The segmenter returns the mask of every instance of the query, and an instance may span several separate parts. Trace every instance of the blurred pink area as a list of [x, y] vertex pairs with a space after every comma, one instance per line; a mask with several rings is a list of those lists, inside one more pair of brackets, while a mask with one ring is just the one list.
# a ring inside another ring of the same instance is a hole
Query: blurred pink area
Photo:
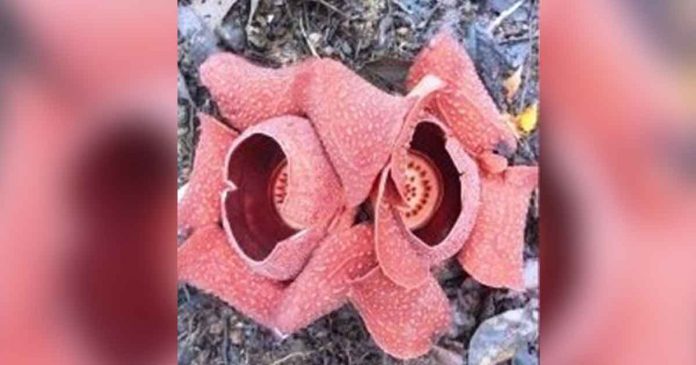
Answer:
[[0, 268], [0, 364], [114, 364], [131, 363], [168, 364], [176, 362], [175, 236], [176, 206], [175, 198], [176, 82], [176, 6], [165, 1], [116, 1], [95, 3], [90, 1], [13, 1], [6, 5], [22, 36], [19, 61], [3, 72], [0, 88], [3, 96], [0, 114]]
[[541, 59], [543, 142], [541, 197], [542, 233], [542, 288], [541, 363], [547, 364], [692, 364], [696, 362], [696, 272], [696, 177], [693, 173], [695, 165], [696, 128], [693, 104], [683, 93], [684, 76], [676, 66], [680, 61], [664, 50], [658, 53], [649, 35], [655, 31], [651, 24], [638, 21], [638, 8], [629, 2], [597, 0], [571, 1], [550, 0], [541, 2]]

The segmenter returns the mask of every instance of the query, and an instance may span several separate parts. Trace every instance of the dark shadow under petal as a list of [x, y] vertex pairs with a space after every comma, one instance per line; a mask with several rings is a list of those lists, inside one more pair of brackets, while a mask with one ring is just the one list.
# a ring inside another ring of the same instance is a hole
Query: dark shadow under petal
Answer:
[[229, 192], [225, 197], [224, 206], [226, 213], [225, 219], [234, 235], [241, 250], [250, 258], [257, 261], [263, 260], [270, 254], [277, 244], [297, 232], [285, 223], [278, 213], [270, 196], [269, 188], [273, 173], [285, 160], [285, 156], [279, 144], [270, 137], [263, 135], [253, 135], [246, 139], [237, 147], [228, 164], [228, 178], [236, 186], [235, 190]]
[[459, 173], [445, 146], [445, 134], [435, 123], [423, 122], [417, 126], [411, 142], [411, 148], [429, 157], [441, 174], [442, 180], [442, 195], [441, 202], [429, 221], [423, 226], [412, 232], [428, 245], [435, 246], [444, 240], [452, 229], [462, 208], [461, 199], [461, 185], [459, 179]]

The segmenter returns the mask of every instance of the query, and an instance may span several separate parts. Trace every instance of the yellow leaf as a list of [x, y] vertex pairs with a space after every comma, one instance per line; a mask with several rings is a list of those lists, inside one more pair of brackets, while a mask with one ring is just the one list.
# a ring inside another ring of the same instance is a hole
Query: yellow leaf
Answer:
[[506, 91], [506, 97], [510, 102], [519, 89], [522, 81], [522, 67], [519, 67], [514, 73], [503, 82], [503, 85]]
[[531, 133], [536, 127], [538, 120], [538, 104], [533, 104], [527, 108], [520, 114], [516, 118], [516, 123], [519, 130], [524, 133], [527, 134]]

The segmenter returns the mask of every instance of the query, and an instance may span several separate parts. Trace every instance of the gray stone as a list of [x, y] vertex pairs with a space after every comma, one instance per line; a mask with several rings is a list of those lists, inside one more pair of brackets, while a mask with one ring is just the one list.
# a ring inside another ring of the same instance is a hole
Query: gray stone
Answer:
[[237, 0], [192, 0], [191, 5], [196, 12], [208, 26], [210, 29], [214, 29], [220, 25], [232, 6], [236, 3]]
[[193, 63], [196, 68], [210, 55], [218, 51], [217, 42], [217, 37], [211, 29], [194, 10], [189, 7], [183, 6], [178, 8], [178, 29], [182, 37], [188, 45], [188, 50], [187, 55]]
[[513, 358], [519, 349], [525, 347], [538, 336], [538, 315], [534, 314], [537, 310], [527, 307], [508, 311], [484, 321], [475, 332], [469, 344], [468, 365], [493, 365]]

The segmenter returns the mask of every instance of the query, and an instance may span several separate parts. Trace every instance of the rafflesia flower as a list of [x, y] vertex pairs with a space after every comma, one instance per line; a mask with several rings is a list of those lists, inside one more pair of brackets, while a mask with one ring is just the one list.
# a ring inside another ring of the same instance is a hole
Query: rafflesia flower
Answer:
[[[399, 358], [412, 358], [428, 352], [436, 335], [445, 331], [451, 321], [448, 300], [431, 271], [456, 254], [463, 267], [477, 280], [491, 286], [521, 289], [523, 232], [530, 191], [536, 186], [536, 167], [509, 167], [505, 155], [515, 152], [516, 138], [505, 128], [466, 54], [448, 33], [439, 34], [419, 55], [409, 77], [410, 94], [403, 96], [391, 95], [377, 89], [335, 61], [314, 59], [276, 70], [261, 68], [231, 54], [214, 55], [201, 67], [201, 75], [228, 124], [201, 115], [201, 136], [188, 189], [180, 204], [179, 227], [189, 235], [178, 251], [179, 278], [215, 295], [258, 322], [282, 334], [290, 334], [349, 302], [358, 310], [375, 342], [385, 351]], [[370, 219], [356, 220], [357, 209], [368, 210]]]

